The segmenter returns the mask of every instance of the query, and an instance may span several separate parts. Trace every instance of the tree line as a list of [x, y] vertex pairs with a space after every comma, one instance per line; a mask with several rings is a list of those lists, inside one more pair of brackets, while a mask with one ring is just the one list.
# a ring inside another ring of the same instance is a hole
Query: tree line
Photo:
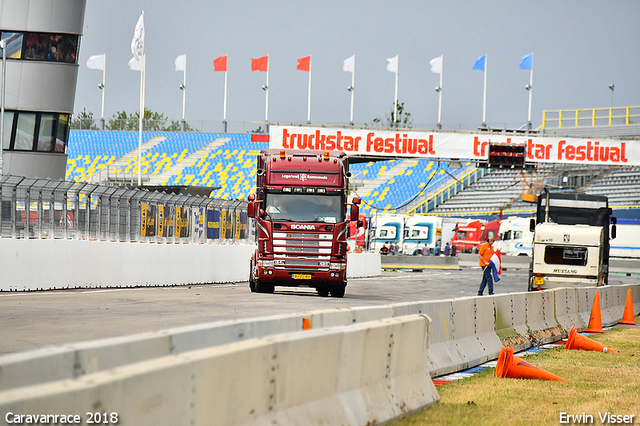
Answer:
[[[170, 120], [162, 113], [155, 112], [145, 108], [143, 119], [143, 130], [148, 131], [173, 131], [175, 132], [182, 131], [182, 121]], [[105, 121], [105, 129], [110, 130], [138, 130], [140, 115], [139, 110], [129, 114], [125, 111], [118, 111]], [[78, 130], [99, 130], [98, 126], [92, 112], [87, 111], [84, 108], [83, 111], [74, 115], [70, 123], [71, 129]], [[192, 132], [196, 131], [190, 127], [188, 123], [185, 123], [186, 131]]]

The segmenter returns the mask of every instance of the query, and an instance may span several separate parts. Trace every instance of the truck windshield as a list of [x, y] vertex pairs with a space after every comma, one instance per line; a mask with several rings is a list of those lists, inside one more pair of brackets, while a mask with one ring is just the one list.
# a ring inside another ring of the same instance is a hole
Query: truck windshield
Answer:
[[266, 213], [275, 221], [308, 222], [339, 223], [345, 220], [342, 195], [327, 195], [266, 193], [265, 198]]
[[544, 259], [546, 264], [558, 264], [582, 266], [586, 266], [587, 262], [587, 256], [588, 252], [586, 247], [555, 246], [546, 247]]

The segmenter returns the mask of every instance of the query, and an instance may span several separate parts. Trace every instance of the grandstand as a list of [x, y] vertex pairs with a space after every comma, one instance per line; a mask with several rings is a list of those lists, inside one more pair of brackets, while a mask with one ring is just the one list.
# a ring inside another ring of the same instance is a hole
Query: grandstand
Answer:
[[[573, 191], [607, 195], [612, 206], [637, 210], [640, 206], [640, 167], [622, 166], [598, 167], [555, 165], [541, 165], [534, 173], [507, 169], [476, 169], [474, 162], [466, 162], [458, 168], [450, 167], [449, 162], [424, 159], [394, 159], [351, 164], [351, 192], [363, 199], [361, 211], [368, 215], [375, 211], [389, 213], [427, 213], [458, 216], [494, 216], [501, 213], [512, 215], [530, 215], [534, 210], [533, 205], [522, 201], [523, 193], [537, 194], [544, 185], [556, 191]], [[142, 148], [142, 168], [143, 184], [154, 186], [194, 186], [211, 188], [211, 196], [226, 199], [244, 199], [255, 190], [256, 156], [258, 151], [269, 146], [264, 142], [252, 142], [250, 134], [208, 133], [144, 132]], [[130, 131], [70, 131], [66, 180], [116, 184], [120, 182], [137, 182], [138, 166], [138, 133]], [[533, 178], [539, 186], [531, 187]]]

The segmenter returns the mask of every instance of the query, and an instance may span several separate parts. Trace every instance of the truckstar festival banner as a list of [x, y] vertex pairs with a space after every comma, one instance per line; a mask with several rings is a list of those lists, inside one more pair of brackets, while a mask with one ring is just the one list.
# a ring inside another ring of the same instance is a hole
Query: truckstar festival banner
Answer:
[[542, 136], [515, 136], [495, 134], [459, 133], [414, 131], [410, 129], [383, 130], [290, 126], [270, 125], [270, 148], [309, 150], [343, 151], [350, 155], [382, 156], [443, 159], [461, 159], [488, 160], [488, 143], [526, 144], [526, 162], [608, 165], [640, 165], [640, 142], [615, 139], [593, 139], [546, 137]]

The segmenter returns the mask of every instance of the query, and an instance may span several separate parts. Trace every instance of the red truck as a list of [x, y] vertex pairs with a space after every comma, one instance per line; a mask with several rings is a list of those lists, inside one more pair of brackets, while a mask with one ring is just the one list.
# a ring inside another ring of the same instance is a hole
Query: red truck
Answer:
[[463, 225], [456, 225], [454, 237], [451, 244], [456, 246], [456, 251], [460, 253], [468, 253], [472, 252], [490, 236], [497, 240], [499, 239], [499, 229], [500, 221], [497, 220], [486, 223], [480, 220], [475, 220]]
[[360, 198], [354, 197], [347, 217], [348, 206], [347, 195], [349, 172], [348, 156], [342, 152], [266, 149], [259, 152], [257, 164], [257, 193], [249, 195], [248, 216], [255, 219], [257, 248], [251, 259], [249, 283], [252, 292], [272, 293], [275, 286], [305, 286], [315, 288], [320, 296], [344, 297], [347, 281], [346, 270], [348, 221], [358, 221]]

